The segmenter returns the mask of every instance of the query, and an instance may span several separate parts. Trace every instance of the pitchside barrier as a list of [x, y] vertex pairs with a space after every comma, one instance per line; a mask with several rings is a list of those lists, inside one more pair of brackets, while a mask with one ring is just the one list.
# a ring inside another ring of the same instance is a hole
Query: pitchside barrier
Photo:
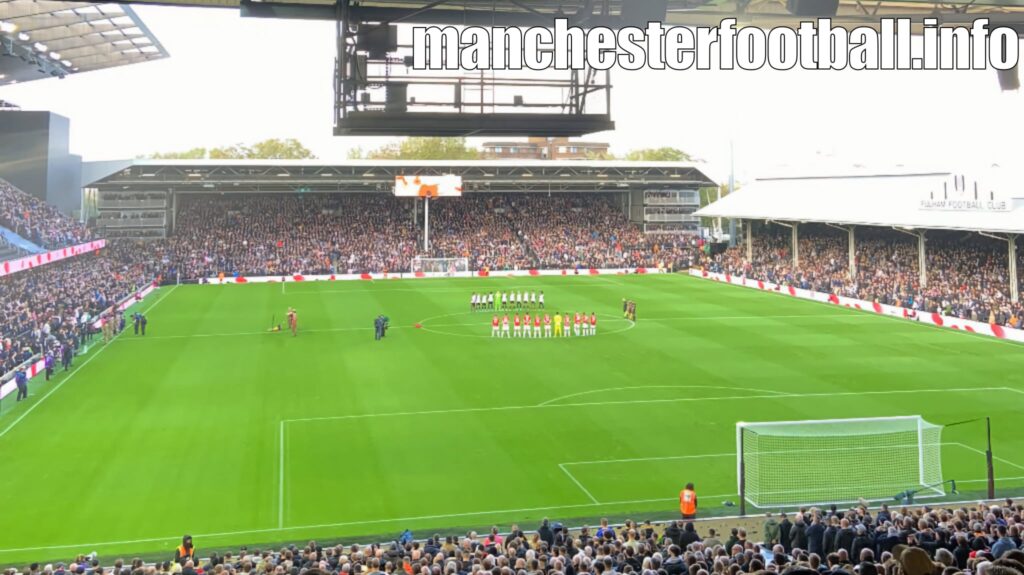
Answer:
[[666, 269], [648, 268], [615, 268], [609, 269], [586, 268], [582, 269], [554, 270], [531, 270], [481, 271], [458, 272], [454, 275], [444, 272], [377, 273], [351, 274], [311, 275], [260, 276], [256, 277], [242, 276], [222, 276], [207, 278], [199, 283], [223, 285], [231, 284], [332, 281], [421, 279], [452, 278], [497, 277], [584, 276], [668, 273]]
[[25, 271], [53, 263], [69, 258], [97, 251], [106, 246], [106, 240], [101, 239], [48, 252], [5, 261], [0, 264], [0, 277], [10, 275], [18, 272]]
[[942, 315], [938, 313], [921, 312], [903, 307], [883, 304], [788, 286], [726, 274], [710, 272], [698, 269], [690, 269], [691, 276], [738, 286], [756, 289], [848, 308], [940, 327], [988, 336], [998, 339], [1024, 343], [1024, 330]]

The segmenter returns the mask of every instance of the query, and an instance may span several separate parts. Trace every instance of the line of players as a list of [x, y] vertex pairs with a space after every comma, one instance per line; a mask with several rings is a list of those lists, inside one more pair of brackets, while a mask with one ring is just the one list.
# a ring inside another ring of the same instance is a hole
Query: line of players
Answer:
[[[471, 311], [503, 309], [545, 309], [545, 299], [544, 292], [522, 291], [503, 292], [499, 291], [487, 293], [473, 293], [471, 297]], [[496, 304], [501, 307], [496, 308]]]
[[495, 313], [492, 318], [492, 337], [503, 338], [555, 338], [572, 336], [583, 337], [596, 335], [598, 319], [593, 312], [589, 317], [584, 313], [577, 312], [573, 317], [568, 313], [563, 314], [556, 313], [553, 317], [546, 313], [542, 316], [538, 313], [531, 318], [530, 313], [524, 313], [522, 317], [518, 312], [511, 318], [507, 313], [501, 318]]

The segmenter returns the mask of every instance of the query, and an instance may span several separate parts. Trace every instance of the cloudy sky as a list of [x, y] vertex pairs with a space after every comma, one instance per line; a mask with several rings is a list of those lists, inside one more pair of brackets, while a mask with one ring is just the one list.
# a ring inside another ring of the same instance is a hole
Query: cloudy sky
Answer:
[[[1019, 162], [1024, 134], [1024, 93], [1000, 91], [994, 71], [964, 72], [912, 72], [736, 71], [651, 71], [614, 73], [613, 114], [618, 130], [587, 138], [611, 143], [617, 153], [640, 147], [675, 146], [707, 161], [710, 174], [723, 179], [728, 170], [730, 141], [735, 143], [737, 173], [742, 179], [779, 171], [846, 170], [851, 166], [963, 169]], [[172, 56], [166, 60], [52, 80], [33, 82], [0, 89], [0, 97], [28, 109], [51, 110], [72, 119], [72, 149], [87, 160], [123, 158], [154, 152], [255, 141], [271, 137], [297, 137], [323, 159], [344, 159], [350, 147], [374, 148], [389, 140], [370, 138], [337, 138], [332, 135], [333, 24], [329, 23], [242, 19], [235, 10], [208, 10], [162, 7], [137, 7], [138, 13]]]

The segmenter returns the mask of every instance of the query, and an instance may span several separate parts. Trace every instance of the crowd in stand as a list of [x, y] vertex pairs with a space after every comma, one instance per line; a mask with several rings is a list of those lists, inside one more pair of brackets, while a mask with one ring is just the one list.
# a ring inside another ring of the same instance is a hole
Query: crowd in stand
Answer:
[[696, 254], [694, 243], [662, 237], [650, 241], [622, 212], [612, 200], [598, 194], [557, 197], [490, 195], [432, 202], [430, 220], [430, 251], [422, 253], [422, 208], [409, 201], [386, 195], [303, 194], [251, 196], [189, 196], [181, 199], [175, 234], [165, 243], [183, 278], [213, 277], [218, 274], [267, 275], [409, 272], [417, 255], [469, 259], [471, 269], [506, 270], [540, 268], [636, 267], [693, 261]]
[[747, 259], [744, 245], [707, 259], [709, 269], [760, 280], [929, 312], [1018, 328], [1024, 327], [1024, 307], [1019, 303], [1012, 303], [1009, 290], [1008, 247], [1006, 242], [971, 233], [929, 232], [926, 236], [926, 284], [921, 284], [917, 238], [897, 231], [872, 228], [858, 228], [856, 232], [856, 274], [850, 275], [848, 238], [847, 233], [822, 226], [806, 226], [800, 227], [797, 246], [800, 265], [793, 267], [790, 230], [776, 225], [754, 231], [752, 257]]
[[[1024, 575], [1021, 508], [1009, 500], [1002, 506], [979, 504], [973, 507], [898, 509], [857, 507], [849, 510], [807, 508], [773, 517], [770, 513], [756, 536], [738, 527], [723, 534], [688, 521], [663, 524], [626, 522], [622, 527], [611, 527], [604, 519], [598, 527], [571, 530], [545, 519], [534, 532], [526, 533], [514, 525], [504, 535], [496, 526], [482, 536], [472, 531], [463, 536], [435, 536], [416, 542], [407, 531], [392, 544], [322, 546], [315, 541], [266, 550], [242, 548], [236, 553], [202, 555], [190, 546], [185, 554], [179, 550], [173, 559], [146, 566], [141, 560], [108, 562], [105, 569], [98, 557], [79, 556], [71, 564], [30, 565], [23, 570], [24, 575], [334, 575], [768, 575]], [[18, 575], [13, 568], [3, 575]]]
[[[456, 200], [437, 200], [431, 207], [431, 257], [467, 257], [473, 270], [606, 268], [663, 266], [679, 269], [703, 263], [711, 269], [782, 284], [1013, 327], [1024, 327], [1024, 307], [1010, 302], [1006, 243], [974, 234], [928, 232], [927, 285], [921, 286], [916, 238], [898, 231], [858, 227], [856, 238], [856, 274], [850, 275], [847, 233], [823, 226], [803, 225], [799, 231], [799, 266], [793, 267], [789, 229], [765, 225], [754, 232], [753, 257], [747, 261], [744, 245], [703, 259], [692, 236], [646, 235], [626, 218], [615, 196], [595, 194], [538, 195], [484, 194]], [[84, 336], [82, 316], [88, 317], [155, 278], [186, 281], [226, 274], [259, 275], [408, 272], [421, 251], [422, 232], [414, 203], [384, 195], [296, 194], [292, 195], [186, 196], [179, 203], [176, 230], [168, 240], [113, 240], [101, 256], [89, 256], [6, 277], [0, 283], [0, 374], [30, 353], [43, 350], [47, 341], [72, 346]], [[86, 240], [87, 234], [62, 215], [0, 181], [0, 220], [33, 239], [47, 238], [46, 244]]]
[[88, 254], [35, 269], [6, 276], [0, 280], [0, 375], [10, 372], [15, 367], [37, 354], [53, 353], [59, 356], [64, 348], [75, 350], [82, 346], [90, 335], [89, 324], [99, 318], [102, 311], [133, 293], [150, 282], [158, 270], [140, 261], [129, 246], [116, 246], [106, 250], [102, 255]]
[[63, 214], [47, 203], [19, 190], [5, 180], [0, 179], [0, 226], [6, 227], [17, 234], [43, 248], [52, 249], [78, 244], [89, 240], [91, 236], [89, 230], [73, 219]]

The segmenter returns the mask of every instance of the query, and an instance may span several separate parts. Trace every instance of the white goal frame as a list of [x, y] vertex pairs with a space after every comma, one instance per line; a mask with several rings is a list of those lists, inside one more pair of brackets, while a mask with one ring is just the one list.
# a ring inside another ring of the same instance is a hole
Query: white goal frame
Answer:
[[[758, 494], [752, 499], [746, 477], [744, 431], [753, 428], [781, 428], [785, 426], [846, 425], [859, 425], [866, 429], [863, 424], [905, 422], [907, 429], [892, 431], [881, 430], [874, 435], [880, 436], [887, 433], [916, 431], [917, 471], [917, 484], [895, 484], [893, 488], [920, 490], [916, 498], [932, 498], [945, 496], [941, 464], [941, 436], [938, 441], [925, 440], [925, 431], [938, 429], [940, 434], [942, 426], [930, 423], [918, 415], [868, 418], [802, 420], [763, 422], [736, 422], [737, 487], [742, 503], [749, 503], [757, 509], [784, 506], [821, 506], [833, 504], [858, 502], [860, 496], [841, 497], [834, 501], [788, 501], [784, 502], [766, 501]], [[836, 447], [835, 450], [878, 449], [878, 447]], [[892, 494], [881, 497], [864, 497], [869, 501], [890, 500]], [[894, 446], [902, 448], [914, 447], [914, 443]], [[792, 494], [796, 492], [775, 492], [767, 495]], [[787, 454], [786, 451], [775, 451], [768, 454]], [[870, 433], [850, 434], [868, 437]], [[797, 450], [788, 454], [801, 453]]]
[[445, 258], [432, 258], [420, 256], [415, 256], [412, 261], [412, 272], [417, 273], [424, 272], [422, 273], [433, 274], [439, 277], [470, 277], [469, 261], [467, 257]]

